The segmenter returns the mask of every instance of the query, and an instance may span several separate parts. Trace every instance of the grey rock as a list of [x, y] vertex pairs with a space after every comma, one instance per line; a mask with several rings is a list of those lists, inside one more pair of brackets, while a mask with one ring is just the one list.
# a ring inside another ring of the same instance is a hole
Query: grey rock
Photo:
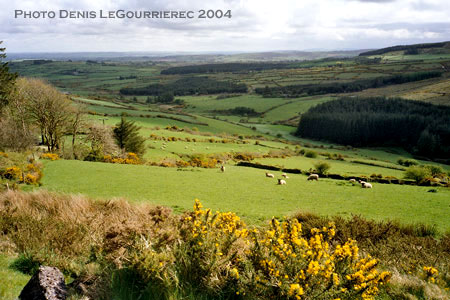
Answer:
[[46, 266], [41, 266], [38, 272], [35, 273], [27, 284], [24, 288], [19, 296], [19, 300], [63, 300], [67, 298], [67, 288], [65, 284], [64, 277], [62, 273], [58, 268]]

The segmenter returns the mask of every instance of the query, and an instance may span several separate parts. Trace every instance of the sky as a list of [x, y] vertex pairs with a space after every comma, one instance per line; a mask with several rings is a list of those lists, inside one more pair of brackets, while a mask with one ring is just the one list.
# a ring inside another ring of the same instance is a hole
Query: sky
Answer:
[[[0, 0], [0, 40], [9, 52], [64, 52], [155, 51], [226, 52], [233, 51], [256, 52], [280, 50], [339, 50], [380, 48], [394, 45], [450, 41], [450, 1], [446, 0], [274, 0], [270, 1], [258, 0], [81, 0], [74, 1], [59, 0]], [[194, 19], [184, 19], [100, 18], [100, 11], [105, 15], [110, 12], [114, 15], [119, 9], [127, 12], [160, 11], [194, 11]], [[226, 12], [231, 10], [231, 17], [204, 19], [198, 17], [201, 9]], [[93, 12], [96, 17], [72, 18], [64, 17], [69, 12]], [[43, 17], [42, 11], [55, 11], [55, 18]], [[31, 12], [36, 17], [24, 17]]]

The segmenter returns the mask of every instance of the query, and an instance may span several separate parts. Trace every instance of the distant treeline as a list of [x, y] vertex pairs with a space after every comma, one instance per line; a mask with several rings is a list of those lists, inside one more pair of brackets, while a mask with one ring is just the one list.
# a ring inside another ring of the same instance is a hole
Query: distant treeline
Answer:
[[214, 113], [224, 115], [236, 115], [241, 116], [256, 117], [262, 114], [256, 111], [252, 108], [246, 107], [235, 107], [235, 108], [224, 110], [213, 110]]
[[[345, 61], [350, 61], [355, 58], [343, 58], [329, 57], [320, 59], [312, 60], [290, 62], [266, 63], [257, 62], [253, 63], [225, 63], [207, 64], [172, 67], [161, 71], [161, 74], [165, 75], [180, 74], [196, 74], [194, 73], [203, 74], [211, 73], [232, 72], [240, 72], [259, 71], [279, 69], [309, 68], [329, 63], [339, 63]], [[375, 60], [368, 60], [369, 62], [373, 62]]]
[[402, 50], [410, 51], [414, 51], [419, 49], [428, 48], [440, 48], [445, 46], [448, 42], [441, 42], [439, 43], [415, 44], [413, 45], [402, 45], [389, 47], [365, 52], [359, 54], [359, 56], [364, 56], [379, 55], [390, 52], [395, 51], [404, 51]]
[[174, 67], [169, 68], [161, 71], [161, 74], [166, 75], [176, 74], [211, 73], [231, 72], [250, 71], [258, 71], [276, 69], [284, 69], [292, 67], [293, 63], [223, 63], [221, 64], [210, 64], [194, 65]]
[[314, 84], [306, 85], [291, 85], [280, 87], [274, 87], [256, 88], [255, 93], [267, 96], [278, 96], [297, 97], [305, 95], [316, 95], [332, 93], [340, 93], [355, 92], [370, 88], [376, 88], [394, 84], [400, 84], [410, 82], [418, 81], [441, 76], [443, 72], [437, 71], [430, 71], [428, 72], [421, 72], [402, 74], [390, 76], [367, 79], [362, 79], [350, 82]]
[[138, 88], [124, 88], [120, 89], [120, 93], [124, 95], [148, 95], [159, 96], [169, 92], [176, 96], [200, 94], [238, 93], [247, 93], [247, 86], [244, 84], [236, 84], [226, 81], [219, 81], [205, 77], [190, 77], [188, 78], [183, 78], [171, 83], [165, 85], [159, 84], [153, 84], [146, 87]]
[[433, 105], [425, 102], [399, 99], [388, 99], [380, 97], [378, 98], [345, 98], [320, 104], [311, 108], [301, 117], [296, 134], [300, 137], [324, 140], [346, 145], [359, 146], [400, 146], [412, 152], [426, 157], [439, 158], [450, 158], [450, 107]]

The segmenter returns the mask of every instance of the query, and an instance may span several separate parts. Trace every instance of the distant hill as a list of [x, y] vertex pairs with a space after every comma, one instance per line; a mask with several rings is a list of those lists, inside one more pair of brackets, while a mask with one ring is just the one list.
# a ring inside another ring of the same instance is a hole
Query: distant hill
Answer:
[[385, 54], [390, 52], [401, 51], [405, 51], [405, 54], [411, 54], [409, 55], [419, 54], [419, 49], [445, 48], [446, 52], [450, 53], [450, 41], [446, 41], [448, 42], [430, 43], [421, 44], [403, 45], [393, 46], [380, 49], [360, 53], [359, 56], [365, 56], [380, 55]]
[[53, 60], [62, 61], [66, 60], [79, 61], [91, 60], [100, 61], [139, 61], [170, 62], [213, 63], [240, 62], [249, 62], [264, 61], [268, 62], [287, 61], [298, 61], [319, 59], [331, 57], [337, 57], [341, 58], [358, 56], [358, 54], [367, 50], [350, 50], [346, 51], [279, 51], [246, 53], [246, 52], [228, 52], [223, 53], [215, 52], [203, 52], [199, 53], [181, 52], [82, 52], [52, 53], [8, 53], [7, 60]]

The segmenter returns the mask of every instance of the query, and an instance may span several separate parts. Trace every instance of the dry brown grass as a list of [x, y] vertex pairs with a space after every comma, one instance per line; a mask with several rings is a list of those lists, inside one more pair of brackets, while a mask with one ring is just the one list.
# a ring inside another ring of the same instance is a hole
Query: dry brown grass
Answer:
[[0, 244], [9, 245], [9, 250], [14, 250], [19, 253], [27, 253], [40, 262], [59, 267], [67, 274], [77, 277], [85, 273], [89, 273], [90, 263], [101, 257], [120, 266], [125, 254], [139, 236], [144, 234], [148, 235], [154, 233], [157, 227], [164, 227], [159, 223], [169, 221], [170, 210], [166, 208], [147, 205], [132, 205], [123, 199], [115, 199], [107, 201], [95, 201], [80, 195], [64, 195], [41, 191], [30, 193], [10, 191], [0, 195]]

